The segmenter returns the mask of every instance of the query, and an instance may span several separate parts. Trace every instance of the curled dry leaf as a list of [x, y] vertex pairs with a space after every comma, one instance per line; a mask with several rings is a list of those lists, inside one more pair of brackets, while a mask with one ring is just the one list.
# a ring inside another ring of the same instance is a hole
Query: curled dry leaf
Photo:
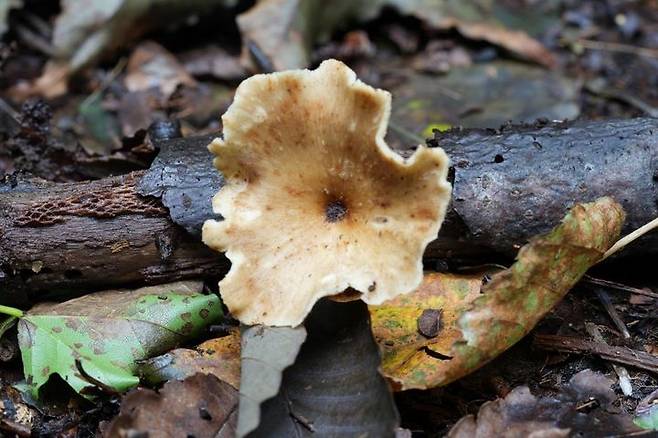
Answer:
[[[419, 388], [423, 389], [447, 384], [473, 371], [498, 355], [522, 338], [570, 289], [618, 238], [625, 215], [620, 205], [610, 198], [602, 198], [594, 202], [576, 205], [556, 228], [548, 234], [534, 239], [519, 251], [516, 262], [508, 269], [494, 275], [489, 282], [483, 284], [482, 277], [461, 277], [445, 274], [427, 275], [422, 285], [412, 294], [395, 298], [379, 306], [371, 306], [373, 332], [383, 351], [382, 366], [383, 373], [403, 389]], [[435, 338], [429, 338], [418, 332], [418, 319], [427, 308], [442, 309], [442, 328]]]
[[212, 374], [239, 390], [240, 380], [240, 354], [240, 334], [237, 328], [230, 331], [229, 335], [219, 338], [211, 339], [202, 343], [193, 349], [181, 348], [173, 350], [163, 355], [148, 360], [139, 367], [139, 374], [149, 383], [154, 384], [169, 380], [182, 380], [197, 373]]
[[318, 299], [354, 288], [365, 302], [375, 304], [416, 288], [422, 280], [422, 255], [427, 243], [435, 239], [449, 202], [450, 186], [447, 182], [448, 159], [442, 149], [419, 146], [413, 155], [406, 159], [392, 151], [383, 140], [390, 111], [390, 93], [370, 87], [356, 79], [354, 72], [338, 61], [328, 60], [313, 71], [291, 71], [251, 77], [238, 86], [234, 103], [223, 117], [224, 138], [214, 140], [209, 147], [216, 156], [215, 163], [227, 182], [213, 200], [213, 210], [224, 217], [224, 221], [206, 221], [202, 231], [204, 243], [217, 250], [224, 251], [232, 263], [231, 271], [220, 283], [222, 298], [233, 314], [245, 324], [299, 325]]
[[146, 91], [154, 88], [159, 90], [166, 100], [176, 89], [180, 85], [194, 86], [196, 82], [174, 56], [163, 47], [152, 41], [145, 41], [136, 47], [129, 59], [127, 66], [127, 74], [125, 78], [125, 85], [130, 92]]

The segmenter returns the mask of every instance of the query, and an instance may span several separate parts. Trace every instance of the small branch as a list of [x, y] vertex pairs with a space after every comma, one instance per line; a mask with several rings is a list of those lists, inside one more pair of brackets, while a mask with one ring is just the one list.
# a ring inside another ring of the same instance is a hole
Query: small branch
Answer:
[[592, 50], [599, 50], [613, 52], [630, 54], [645, 57], [654, 58], [658, 59], [658, 50], [650, 48], [640, 47], [626, 44], [593, 40], [585, 39], [578, 39], [576, 43], [584, 48]]
[[613, 305], [607, 292], [601, 288], [597, 288], [595, 292], [596, 292], [597, 296], [613, 322], [622, 335], [626, 339], [630, 339], [631, 336], [626, 325], [621, 318], [619, 314]]
[[585, 354], [595, 354], [606, 360], [613, 362], [632, 366], [649, 371], [654, 373], [658, 373], [658, 357], [652, 355], [645, 352], [619, 346], [610, 346], [606, 344], [586, 340], [578, 338], [556, 335], [535, 335], [533, 345], [538, 348], [549, 351], [554, 351], [566, 353]]
[[658, 227], [658, 218], [655, 219], [646, 224], [627, 235], [622, 238], [616, 242], [613, 246], [606, 251], [602, 258], [599, 262], [604, 260], [615, 253], [619, 251], [632, 242], [639, 238], [645, 234]]
[[658, 300], [658, 293], [649, 290], [638, 288], [607, 280], [600, 279], [585, 275], [582, 280], [583, 282], [594, 285], [606, 287], [612, 289], [624, 291], [635, 294], [650, 297]]
[[[629, 374], [626, 368], [620, 365], [613, 364], [611, 364], [613, 369], [617, 375], [619, 380], [619, 384], [622, 391], [626, 396], [631, 396], [633, 392], [632, 384], [631, 383]], [[607, 345], [607, 343], [603, 337], [597, 325], [587, 322], [586, 321], [585, 326], [586, 331], [590, 334], [595, 341]]]

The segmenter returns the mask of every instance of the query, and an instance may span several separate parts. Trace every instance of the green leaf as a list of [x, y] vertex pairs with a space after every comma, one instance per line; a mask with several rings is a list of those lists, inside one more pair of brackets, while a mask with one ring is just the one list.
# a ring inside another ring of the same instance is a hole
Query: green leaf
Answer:
[[[548, 234], [534, 239], [519, 251], [516, 261], [511, 267], [496, 274], [487, 282], [480, 276], [458, 276], [446, 274], [428, 274], [418, 289], [409, 295], [403, 295], [377, 306], [370, 306], [373, 332], [382, 350], [382, 372], [403, 389], [423, 389], [447, 384], [475, 370], [508, 349], [528, 333], [547, 312], [563, 298], [589, 268], [600, 260], [605, 252], [618, 238], [624, 219], [623, 207], [607, 196], [591, 203], [576, 205], [556, 228]], [[435, 336], [423, 336], [417, 327], [424, 310], [442, 310], [440, 328]]]
[[115, 391], [124, 391], [138, 384], [136, 362], [162, 353], [199, 334], [203, 328], [217, 320], [222, 314], [218, 296], [201, 294], [202, 284], [198, 282], [179, 282], [133, 290], [118, 290], [96, 293], [62, 303], [39, 305], [27, 312], [19, 321], [18, 338], [23, 360], [25, 376], [33, 396], [38, 397], [39, 389], [52, 374], [58, 374], [75, 390], [84, 395], [95, 385], [91, 382], [96, 381]]
[[5, 332], [14, 326], [18, 318], [15, 316], [10, 315], [0, 321], [0, 340], [5, 333]]

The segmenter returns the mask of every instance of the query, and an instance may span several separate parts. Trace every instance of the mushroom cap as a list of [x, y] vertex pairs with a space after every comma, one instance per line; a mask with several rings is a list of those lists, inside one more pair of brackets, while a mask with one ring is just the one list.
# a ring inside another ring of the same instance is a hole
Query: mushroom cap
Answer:
[[215, 250], [224, 251], [233, 265], [219, 285], [222, 298], [234, 316], [244, 323], [294, 327], [302, 322], [317, 300], [353, 288], [368, 304], [378, 304], [397, 295], [413, 291], [422, 281], [422, 255], [427, 244], [436, 238], [449, 201], [451, 188], [447, 180], [448, 158], [442, 149], [421, 146], [407, 159], [392, 151], [384, 141], [390, 110], [390, 93], [363, 84], [348, 67], [336, 60], [326, 60], [315, 70], [297, 70], [253, 76], [240, 84], [232, 104], [223, 116], [223, 139], [215, 139], [208, 147], [216, 156], [213, 163], [224, 174], [226, 184], [213, 199], [213, 208], [224, 220], [207, 220], [203, 227], [203, 241]]

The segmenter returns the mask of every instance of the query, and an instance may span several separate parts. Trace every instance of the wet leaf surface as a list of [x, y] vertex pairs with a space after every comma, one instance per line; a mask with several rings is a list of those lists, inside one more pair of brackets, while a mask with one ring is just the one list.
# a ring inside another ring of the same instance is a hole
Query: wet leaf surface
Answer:
[[[284, 371], [280, 390], [276, 397], [263, 402], [261, 419], [257, 429], [247, 436], [252, 437], [317, 437], [373, 436], [385, 438], [394, 436], [399, 419], [388, 385], [378, 371], [380, 361], [378, 349], [372, 337], [366, 305], [360, 301], [340, 303], [324, 299], [317, 303], [304, 324], [309, 334], [294, 364]], [[257, 386], [244, 377], [242, 386]]]
[[[620, 205], [609, 198], [601, 198], [595, 202], [575, 206], [558, 226], [549, 234], [534, 239], [520, 250], [514, 265], [486, 279], [482, 276], [457, 276], [445, 274], [431, 274], [426, 276], [420, 288], [411, 294], [401, 296], [380, 306], [370, 306], [373, 332], [383, 352], [382, 365], [383, 373], [403, 389], [428, 388], [446, 384], [459, 378], [478, 368], [501, 353], [521, 339], [571, 288], [617, 239], [624, 219], [624, 213]], [[418, 331], [418, 320], [426, 309], [442, 309], [444, 325], [435, 338], [428, 338]]]
[[556, 397], [535, 397], [526, 386], [516, 387], [505, 398], [487, 402], [482, 405], [477, 416], [469, 415], [461, 419], [448, 434], [448, 438], [497, 437], [505, 438], [535, 436], [555, 438], [577, 436], [581, 437], [628, 436], [638, 432], [638, 427], [634, 426], [629, 415], [614, 404], [617, 397], [610, 387], [614, 382], [606, 377], [590, 370], [584, 370], [572, 377], [568, 384], [563, 387]]
[[181, 380], [197, 373], [212, 374], [239, 390], [240, 378], [240, 337], [239, 330], [234, 329], [226, 336], [206, 341], [199, 345], [194, 349], [188, 349], [182, 348], [173, 350], [163, 355], [148, 360], [138, 368], [140, 376], [149, 383], [154, 384], [169, 380]]
[[40, 304], [29, 311], [19, 320], [18, 333], [26, 380], [33, 395], [38, 398], [39, 388], [56, 372], [74, 389], [85, 396], [97, 381], [112, 391], [124, 391], [136, 385], [140, 381], [136, 375], [136, 361], [148, 358], [167, 350], [199, 334], [203, 328], [217, 320], [221, 313], [221, 307], [217, 295], [201, 295], [202, 282], [180, 282], [132, 290], [116, 290], [97, 293], [57, 304]]
[[245, 436], [257, 428], [261, 422], [261, 404], [277, 394], [281, 385], [284, 370], [293, 364], [307, 336], [306, 329], [302, 326], [294, 327], [271, 327], [256, 325], [244, 329], [241, 336], [241, 373], [239, 417], [237, 429], [237, 437]]
[[238, 394], [235, 388], [212, 375], [196, 374], [181, 381], [167, 382], [159, 392], [141, 388], [133, 390], [124, 396], [121, 406], [121, 412], [103, 431], [103, 437], [144, 436], [155, 438], [178, 437], [213, 438], [230, 438], [234, 436], [237, 417]]

